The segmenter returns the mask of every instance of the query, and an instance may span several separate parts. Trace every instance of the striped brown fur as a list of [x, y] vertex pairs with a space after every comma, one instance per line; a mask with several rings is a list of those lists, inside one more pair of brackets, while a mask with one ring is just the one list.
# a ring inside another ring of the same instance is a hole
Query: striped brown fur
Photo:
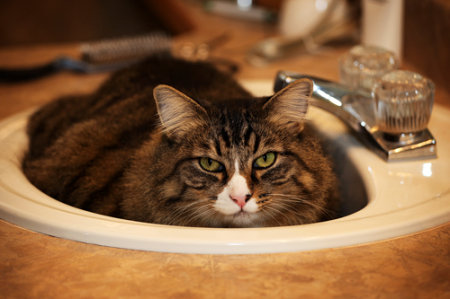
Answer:
[[[324, 152], [315, 131], [303, 118], [307, 108], [311, 82], [295, 83], [270, 98], [254, 98], [228, 75], [221, 73], [209, 64], [188, 62], [168, 57], [153, 57], [137, 65], [116, 73], [93, 94], [88, 96], [73, 96], [57, 100], [43, 107], [31, 116], [28, 126], [30, 145], [23, 162], [23, 170], [30, 181], [42, 191], [58, 200], [79, 208], [99, 213], [133, 220], [174, 225], [225, 227], [294, 225], [325, 220], [335, 217], [338, 204], [337, 183], [331, 162]], [[235, 216], [222, 214], [213, 208], [218, 195], [229, 182], [236, 169], [235, 160], [258, 206], [258, 211], [247, 216], [245, 221], [237, 220]], [[263, 169], [254, 168], [255, 159], [269, 152], [277, 153], [273, 166]], [[205, 171], [199, 164], [200, 157], [207, 157], [220, 162], [222, 169], [216, 172]]]

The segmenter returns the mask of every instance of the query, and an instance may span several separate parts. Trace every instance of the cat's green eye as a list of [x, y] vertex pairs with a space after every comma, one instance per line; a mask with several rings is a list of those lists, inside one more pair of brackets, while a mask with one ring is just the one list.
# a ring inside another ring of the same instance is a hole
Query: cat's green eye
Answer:
[[212, 172], [220, 172], [224, 170], [224, 166], [219, 162], [210, 158], [206, 157], [201, 157], [203, 158], [199, 158], [199, 163], [202, 168], [207, 171]]
[[272, 152], [269, 152], [257, 158], [254, 162], [253, 167], [258, 169], [262, 169], [267, 168], [273, 165], [276, 159], [276, 153]]

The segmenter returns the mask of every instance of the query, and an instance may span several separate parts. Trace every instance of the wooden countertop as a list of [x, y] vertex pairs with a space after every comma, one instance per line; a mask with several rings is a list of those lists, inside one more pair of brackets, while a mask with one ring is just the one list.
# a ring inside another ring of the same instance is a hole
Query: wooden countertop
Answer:
[[[296, 298], [303, 296], [310, 298], [342, 297], [373, 298], [450, 298], [450, 224], [407, 236], [375, 243], [343, 248], [291, 253], [251, 255], [197, 255], [136, 251], [105, 247], [55, 238], [23, 229], [4, 221], [0, 221], [0, 293], [2, 298], [142, 297], [149, 298], [167, 297], [174, 298], [253, 298], [263, 297]], [[297, 71], [336, 80], [338, 76], [338, 59], [349, 47], [324, 49], [317, 53], [291, 57], [263, 67], [252, 67], [244, 61], [245, 52], [257, 41], [273, 33], [273, 28], [263, 24], [240, 22], [202, 14], [197, 7], [189, 7], [193, 16], [199, 23], [197, 31], [177, 37], [176, 44], [188, 41], [199, 43], [225, 32], [230, 36], [230, 40], [213, 52], [214, 56], [232, 59], [241, 65], [241, 71], [236, 75], [240, 79], [273, 79], [277, 71], [281, 69]], [[92, 92], [106, 78], [108, 74], [83, 75], [61, 73], [56, 75], [21, 84], [0, 84], [0, 120], [28, 108], [43, 104], [61, 95]], [[0, 48], [0, 65], [7, 66], [31, 65], [48, 61], [58, 55], [64, 54], [77, 57], [78, 53], [77, 45], [40, 45], [23, 48]], [[438, 85], [436, 95], [436, 102], [449, 107], [448, 96]]]

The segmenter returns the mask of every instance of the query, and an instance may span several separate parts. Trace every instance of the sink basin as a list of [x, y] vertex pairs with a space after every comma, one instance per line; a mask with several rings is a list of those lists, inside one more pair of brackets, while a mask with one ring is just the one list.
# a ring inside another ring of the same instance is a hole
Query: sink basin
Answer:
[[[284, 252], [339, 247], [386, 239], [416, 232], [448, 222], [450, 218], [450, 136], [446, 131], [450, 124], [450, 110], [438, 106], [434, 109], [429, 128], [437, 139], [438, 159], [387, 163], [361, 143], [340, 120], [327, 112], [311, 106], [308, 117], [324, 135], [331, 145], [331, 152], [336, 162], [340, 175], [343, 194], [342, 216], [334, 220], [306, 225], [281, 227], [224, 229], [216, 228], [198, 228], [162, 225], [138, 222], [100, 215], [74, 208], [48, 197], [29, 183], [20, 168], [20, 162], [27, 144], [25, 128], [29, 111], [11, 117], [0, 123], [0, 218], [30, 230], [54, 236], [90, 243], [123, 248], [170, 252], [223, 254]], [[271, 95], [272, 85], [271, 81], [250, 81], [242, 83], [256, 95]]]

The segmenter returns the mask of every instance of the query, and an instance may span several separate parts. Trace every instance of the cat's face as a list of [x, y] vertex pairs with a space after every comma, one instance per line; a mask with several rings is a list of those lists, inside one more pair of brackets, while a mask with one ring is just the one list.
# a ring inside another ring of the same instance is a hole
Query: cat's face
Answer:
[[264, 124], [242, 122], [240, 126], [231, 131], [217, 125], [211, 127], [211, 132], [204, 135], [209, 137], [201, 143], [209, 146], [195, 149], [192, 155], [193, 159], [186, 161], [184, 173], [180, 176], [184, 184], [192, 188], [190, 196], [197, 198], [192, 219], [199, 217], [209, 225], [220, 226], [242, 227], [295, 224], [310, 222], [309, 213], [313, 211], [315, 217], [316, 202], [308, 197], [314, 192], [316, 182], [313, 174], [304, 164], [301, 157], [302, 153], [294, 148], [302, 146], [297, 137], [286, 134], [277, 134], [276, 129]]
[[153, 168], [148, 178], [159, 177], [158, 184], [148, 187], [146, 192], [158, 197], [157, 204], [149, 201], [149, 213], [153, 213], [152, 220], [159, 223], [198, 226], [231, 227], [245, 227], [291, 225], [318, 221], [326, 211], [326, 191], [330, 183], [328, 162], [323, 156], [317, 143], [304, 132], [303, 121], [312, 87], [310, 81], [300, 81], [283, 90], [270, 99], [252, 99], [202, 106], [179, 92], [167, 86], [161, 86], [155, 89], [155, 97], [165, 136], [161, 141], [153, 142], [151, 146], [166, 144], [151, 156], [159, 158], [150, 165], [144, 162], [141, 169]]

